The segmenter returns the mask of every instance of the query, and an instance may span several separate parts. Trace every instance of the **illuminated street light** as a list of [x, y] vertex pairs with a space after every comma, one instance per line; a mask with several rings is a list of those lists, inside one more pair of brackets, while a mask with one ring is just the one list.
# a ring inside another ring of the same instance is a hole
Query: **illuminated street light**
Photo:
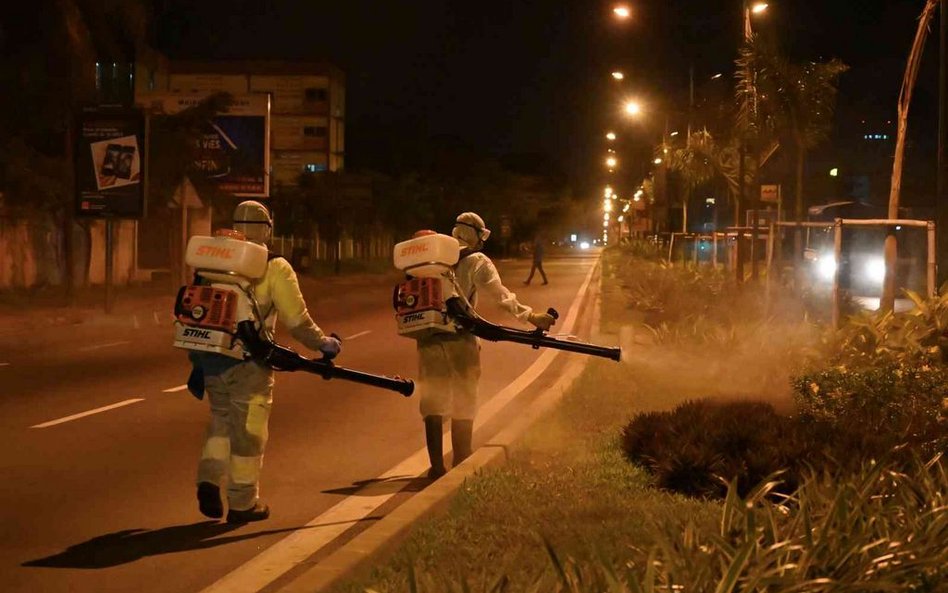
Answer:
[[617, 135], [613, 132], [609, 132], [606, 134], [606, 138], [610, 141], [612, 141], [616, 140]]
[[604, 221], [609, 221], [610, 219], [610, 213], [608, 212], [607, 211], [604, 215]]
[[604, 193], [605, 198], [608, 198], [613, 195], [613, 188], [610, 186], [606, 186]]
[[723, 73], [717, 73], [711, 77], [711, 80], [715, 80], [719, 79], [723, 77]]
[[633, 116], [637, 116], [641, 113], [642, 109], [641, 105], [635, 101], [630, 101], [625, 104], [624, 110], [625, 109], [626, 114]]
[[621, 215], [617, 218], [617, 222], [620, 223], [622, 223], [624, 220], [624, 216], [621, 216]]
[[663, 159], [659, 157], [652, 162], [656, 165], [660, 165], [663, 163]]
[[679, 135], [679, 132], [677, 131], [670, 133], [670, 137], [675, 137]]
[[603, 222], [603, 227], [606, 228], [608, 228], [609, 224], [608, 220]]
[[614, 169], [617, 166], [618, 162], [616, 158], [614, 157], [610, 157], [606, 159], [606, 164], [610, 169]]
[[750, 11], [754, 14], [760, 14], [767, 10], [770, 4], [763, 2], [758, 2], [753, 4]]
[[613, 206], [611, 201], [607, 200], [604, 204], [604, 209], [607, 214], [613, 210]]
[[613, 13], [620, 19], [626, 19], [630, 17], [631, 11], [629, 7], [625, 5], [618, 5], [613, 8]]
[[838, 177], [839, 173], [839, 169], [837, 168], [832, 168], [829, 173], [831, 177]]
[[624, 79], [624, 75], [622, 72], [618, 71], [614, 71], [611, 75], [615, 80], [620, 81]]

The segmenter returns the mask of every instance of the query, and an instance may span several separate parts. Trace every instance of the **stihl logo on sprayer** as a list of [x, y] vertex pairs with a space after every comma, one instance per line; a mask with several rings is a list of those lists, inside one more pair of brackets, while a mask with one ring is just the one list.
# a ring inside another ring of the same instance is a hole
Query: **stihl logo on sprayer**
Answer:
[[203, 256], [227, 259], [233, 259], [234, 255], [234, 249], [207, 245], [202, 245], [196, 250], [195, 255], [198, 256]]
[[411, 255], [422, 253], [429, 251], [429, 247], [427, 243], [423, 243], [421, 244], [408, 245], [402, 248], [401, 253], [401, 257], [405, 257]]
[[211, 340], [211, 334], [210, 330], [205, 330], [193, 328], [186, 328], [183, 332], [183, 337], [198, 338], [207, 340]]

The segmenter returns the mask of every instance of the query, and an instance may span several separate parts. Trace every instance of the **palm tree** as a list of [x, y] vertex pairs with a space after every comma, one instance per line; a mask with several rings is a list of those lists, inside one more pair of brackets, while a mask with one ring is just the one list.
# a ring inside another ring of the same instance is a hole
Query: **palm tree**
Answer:
[[[759, 146], [766, 144], [763, 139], [788, 142], [793, 148], [795, 164], [795, 199], [794, 218], [798, 223], [803, 221], [805, 204], [804, 177], [806, 159], [809, 152], [828, 138], [836, 106], [838, 78], [849, 68], [836, 58], [827, 62], [813, 62], [793, 63], [755, 37], [742, 49], [737, 65], [739, 107], [738, 127]], [[802, 257], [802, 235], [798, 226], [795, 235], [795, 257]]]
[[[898, 110], [898, 132], [895, 152], [888, 210], [888, 219], [898, 218], [903, 163], [906, 139], [908, 114], [930, 24], [939, 5], [939, 0], [927, 0], [920, 17], [915, 39], [908, 60], [899, 99]], [[894, 311], [895, 297], [895, 267], [897, 259], [897, 240], [890, 227], [885, 242], [885, 257], [886, 271], [880, 308], [884, 312]]]

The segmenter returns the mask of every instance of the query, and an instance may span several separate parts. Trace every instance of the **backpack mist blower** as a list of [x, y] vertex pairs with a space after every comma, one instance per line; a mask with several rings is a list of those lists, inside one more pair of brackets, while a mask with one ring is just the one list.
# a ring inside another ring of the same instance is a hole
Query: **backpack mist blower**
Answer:
[[321, 359], [307, 359], [291, 349], [274, 342], [253, 294], [253, 282], [266, 274], [269, 258], [266, 247], [245, 240], [233, 231], [218, 232], [216, 237], [196, 236], [189, 240], [185, 263], [195, 269], [195, 283], [180, 288], [175, 305], [175, 347], [198, 352], [210, 352], [241, 360], [253, 360], [277, 371], [301, 371], [316, 374], [325, 379], [341, 379], [397, 392], [408, 398], [414, 391], [413, 380], [372, 374], [336, 366], [328, 356]]
[[[494, 324], [479, 316], [457, 285], [454, 270], [460, 259], [460, 245], [454, 237], [432, 233], [420, 234], [416, 238], [395, 245], [395, 266], [410, 278], [396, 287], [393, 296], [399, 335], [420, 339], [436, 334], [448, 334], [466, 331], [477, 337], [494, 342], [511, 342], [528, 345], [535, 349], [549, 348], [605, 358], [617, 361], [621, 360], [621, 349], [556, 338], [539, 329], [533, 331], [521, 330]], [[555, 319], [560, 316], [553, 308], [547, 311]]]

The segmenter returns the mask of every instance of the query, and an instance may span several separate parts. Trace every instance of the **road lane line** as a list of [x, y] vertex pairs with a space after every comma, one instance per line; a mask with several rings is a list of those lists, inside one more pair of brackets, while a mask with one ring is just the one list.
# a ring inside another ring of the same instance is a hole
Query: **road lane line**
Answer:
[[183, 391], [187, 389], [188, 388], [187, 384], [183, 384], [178, 386], [163, 390], [163, 393], [173, 393]]
[[1, 364], [0, 362], [0, 367], [3, 367], [10, 366], [11, 363], [6, 362], [2, 362]]
[[369, 334], [372, 333], [372, 330], [365, 330], [367, 331], [360, 332], [347, 337], [343, 338], [344, 341], [353, 340], [358, 338]]
[[87, 352], [101, 349], [123, 345], [131, 344], [131, 341], [118, 341], [114, 342], [96, 345], [84, 347], [79, 349], [80, 352]]
[[[205, 589], [200, 593], [257, 593], [313, 555], [401, 491], [392, 492], [391, 480], [417, 476], [428, 468], [427, 448], [422, 448], [380, 476], [378, 481], [360, 489], [358, 495], [349, 496], [309, 522], [303, 527], [287, 536]], [[489, 422], [551, 365], [560, 351], [546, 349], [528, 369], [481, 407], [474, 429]], [[598, 264], [594, 262], [563, 321], [561, 331], [569, 333], [576, 324], [584, 297]], [[451, 453], [450, 434], [446, 434], [444, 448], [446, 454]]]
[[116, 403], [87, 411], [32, 426], [30, 428], [45, 428], [60, 424], [85, 417], [136, 403], [144, 400], [144, 398], [133, 398]]

